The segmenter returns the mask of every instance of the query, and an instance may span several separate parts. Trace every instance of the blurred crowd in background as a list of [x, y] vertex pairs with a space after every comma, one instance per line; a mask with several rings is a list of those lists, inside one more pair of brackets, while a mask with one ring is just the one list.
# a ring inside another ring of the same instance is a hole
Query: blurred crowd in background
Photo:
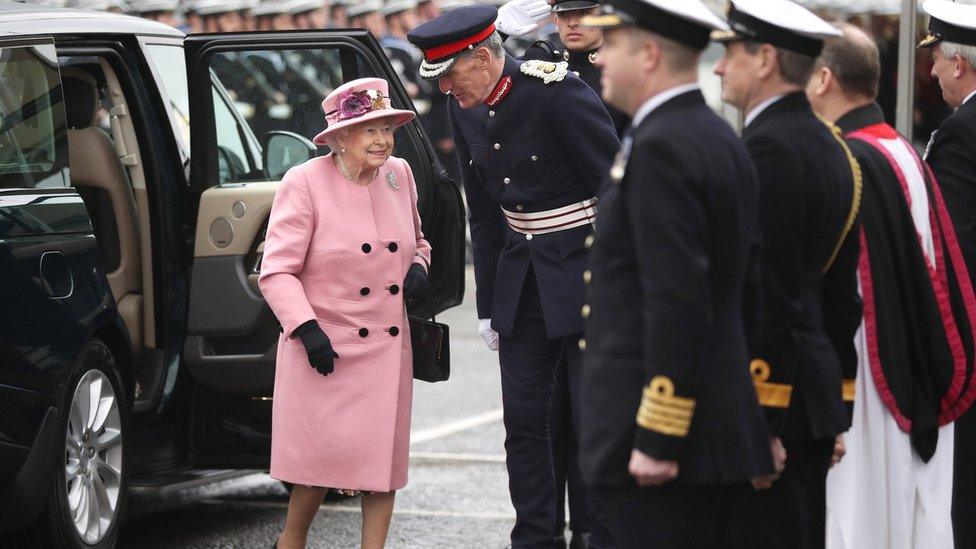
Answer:
[[[505, 0], [106, 0], [33, 0], [29, 3], [58, 7], [119, 12], [159, 21], [188, 33], [304, 30], [365, 28], [379, 40], [412, 101], [446, 169], [456, 171], [445, 96], [439, 92], [436, 83], [422, 80], [418, 75], [421, 53], [406, 40], [407, 31], [457, 6], [484, 3], [501, 6]], [[260, 136], [269, 130], [289, 130], [309, 137], [321, 129], [321, 119], [316, 116], [301, 123], [292, 116], [307, 111], [296, 103], [315, 105], [340, 82], [329, 56], [295, 50], [287, 52], [261, 52], [254, 55], [229, 56], [214, 68], [242, 115]], [[844, 20], [859, 26], [874, 37], [881, 51], [883, 71], [879, 100], [888, 121], [894, 124], [898, 75], [898, 48], [901, 0], [798, 0], [828, 20]], [[948, 112], [935, 79], [930, 78], [931, 60], [924, 52], [916, 57], [914, 136], [916, 144], [922, 145]], [[701, 72], [705, 94], [710, 104], [736, 126], [741, 113], [729, 112], [718, 98], [719, 82], [710, 72], [722, 51], [716, 43], [705, 53]], [[533, 33], [507, 39], [506, 46], [515, 57], [539, 38], [559, 44], [553, 19], [543, 21]], [[724, 0], [705, 0], [719, 14], [724, 10]], [[919, 15], [919, 29], [926, 25]]]

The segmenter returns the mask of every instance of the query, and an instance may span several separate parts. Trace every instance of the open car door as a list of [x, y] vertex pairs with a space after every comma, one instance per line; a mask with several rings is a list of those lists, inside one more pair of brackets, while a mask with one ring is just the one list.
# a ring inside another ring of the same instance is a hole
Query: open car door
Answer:
[[[193, 439], [195, 462], [202, 467], [267, 467], [270, 454], [271, 403], [279, 325], [257, 286], [269, 213], [281, 177], [288, 168], [327, 151], [317, 150], [308, 139], [326, 125], [320, 105], [325, 95], [343, 83], [363, 76], [388, 79], [394, 108], [414, 108], [378, 43], [367, 31], [337, 31], [209, 34], [187, 36], [185, 46], [190, 95], [191, 183], [198, 205], [184, 364], [195, 379]], [[463, 294], [464, 266], [464, 210], [458, 188], [441, 165], [417, 118], [397, 131], [394, 155], [408, 160], [416, 179], [424, 233], [434, 249], [430, 278], [429, 306], [435, 313], [459, 304]]]

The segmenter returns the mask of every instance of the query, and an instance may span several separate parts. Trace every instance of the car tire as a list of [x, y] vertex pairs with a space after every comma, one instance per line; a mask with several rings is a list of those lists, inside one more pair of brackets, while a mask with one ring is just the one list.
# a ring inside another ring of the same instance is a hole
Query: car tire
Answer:
[[[129, 410], [128, 396], [125, 392], [111, 350], [101, 340], [91, 340], [83, 346], [72, 366], [66, 381], [59, 411], [59, 449], [52, 464], [52, 475], [44, 513], [36, 528], [36, 533], [43, 546], [74, 549], [106, 549], [114, 547], [118, 538], [125, 509], [128, 484], [128, 470], [126, 444]], [[99, 401], [93, 408], [93, 396]]]

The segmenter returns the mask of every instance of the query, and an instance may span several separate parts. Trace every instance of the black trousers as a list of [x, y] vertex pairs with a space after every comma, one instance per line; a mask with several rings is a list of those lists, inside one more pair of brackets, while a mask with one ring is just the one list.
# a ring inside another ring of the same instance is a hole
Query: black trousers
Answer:
[[555, 547], [556, 523], [556, 488], [551, 437], [550, 413], [557, 366], [562, 362], [566, 364], [568, 390], [571, 396], [577, 394], [582, 358], [578, 343], [581, 334], [553, 339], [547, 337], [541, 302], [534, 274], [530, 267], [521, 295], [514, 327], [510, 337], [500, 336], [499, 346], [504, 420], [506, 435], [505, 443], [510, 495], [516, 511], [516, 523], [511, 535], [513, 549]]
[[783, 443], [787, 453], [786, 468], [770, 490], [756, 491], [750, 490], [733, 517], [733, 547], [749, 548], [819, 549], [825, 547], [826, 481], [834, 446], [834, 439], [783, 438]]
[[629, 487], [614, 488], [608, 487], [591, 488], [592, 500], [606, 520], [614, 541], [614, 549], [725, 549], [730, 546], [729, 527], [733, 511], [751, 488], [747, 483], [738, 485], [693, 487], [672, 485], [651, 488]]
[[569, 382], [568, 367], [564, 361], [557, 366], [554, 391], [551, 403], [551, 431], [556, 489], [556, 534], [562, 533], [566, 526], [565, 514], [568, 491], [569, 527], [574, 534], [590, 533], [588, 503], [578, 461], [577, 439], [575, 435], [573, 411]]
[[954, 434], [955, 441], [954, 450], [952, 522], [956, 548], [976, 548], [976, 466], [976, 409], [971, 408], [955, 421]]

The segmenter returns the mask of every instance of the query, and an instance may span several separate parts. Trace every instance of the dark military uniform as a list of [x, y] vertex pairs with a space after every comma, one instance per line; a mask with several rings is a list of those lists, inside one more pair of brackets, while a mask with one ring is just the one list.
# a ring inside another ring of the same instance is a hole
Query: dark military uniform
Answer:
[[[729, 126], [708, 108], [699, 90], [692, 90], [670, 99], [646, 117], [628, 141], [614, 170], [617, 180], [601, 199], [598, 229], [591, 257], [590, 287], [582, 402], [581, 461], [585, 480], [598, 487], [601, 510], [615, 521], [614, 539], [624, 547], [717, 546], [732, 506], [743, 494], [752, 478], [772, 471], [768, 434], [746, 366], [748, 358], [744, 312], [757, 306], [746, 299], [757, 296], [757, 180], [745, 148]], [[677, 460], [680, 475], [665, 488], [636, 488], [627, 468], [633, 448], [659, 460]]]
[[567, 74], [563, 81], [546, 84], [538, 77], [522, 74], [519, 61], [507, 57], [502, 78], [511, 78], [511, 92], [492, 108], [485, 105], [463, 111], [454, 101], [450, 109], [459, 161], [470, 214], [479, 318], [492, 318], [492, 327], [499, 332], [510, 488], [518, 519], [512, 537], [516, 546], [552, 539], [556, 505], [549, 433], [549, 410], [555, 367], [561, 359], [568, 363], [570, 392], [574, 394], [579, 366], [577, 341], [582, 330], [581, 307], [583, 303], [582, 273], [588, 259], [582, 244], [591, 231], [591, 224], [544, 234], [525, 234], [512, 228], [502, 210], [517, 214], [571, 209], [595, 196], [619, 143], [607, 114], [595, 93], [575, 76]]
[[[934, 134], [927, 151], [926, 160], [930, 164], [943, 191], [946, 206], [956, 228], [959, 244], [967, 264], [970, 278], [976, 280], [976, 96], [970, 98], [954, 114], [947, 118]], [[976, 545], [976, 523], [973, 519], [976, 514], [976, 470], [970, 465], [976, 461], [976, 411], [971, 409], [955, 421], [955, 444], [953, 500], [953, 527], [957, 547], [971, 547]]]
[[[507, 55], [498, 81], [483, 103], [464, 110], [455, 100], [450, 101], [452, 128], [469, 211], [479, 319], [489, 318], [499, 337], [507, 463], [516, 521], [512, 534], [513, 548], [555, 546], [555, 487], [550, 439], [549, 412], [556, 366], [563, 359], [568, 365], [572, 395], [581, 362], [577, 343], [582, 332], [583, 274], [588, 259], [584, 244], [595, 216], [595, 198], [619, 144], [612, 123], [598, 96], [585, 83], [556, 64], [531, 61], [523, 63]], [[425, 79], [437, 79], [451, 72], [461, 52], [471, 51], [492, 35], [498, 10], [484, 5], [455, 9], [411, 31], [407, 37], [425, 53], [420, 72]]]
[[[568, 63], [569, 70], [578, 76], [592, 88], [602, 99], [601, 69], [595, 65], [599, 55], [599, 48], [582, 52], [574, 52], [567, 49], [559, 42], [557, 34], [545, 40], [538, 41], [533, 44], [524, 52], [523, 59], [536, 59], [555, 62], [563, 61]], [[626, 114], [609, 105], [605, 104], [619, 136], [623, 133], [630, 124], [630, 119]]]
[[[858, 324], [848, 322], [849, 314], [840, 319], [825, 318], [824, 307], [826, 293], [824, 273], [853, 227], [858, 191], [855, 186], [853, 161], [840, 137], [815, 116], [803, 92], [789, 94], [765, 109], [744, 131], [743, 137], [760, 176], [760, 216], [763, 240], [762, 257], [762, 310], [759, 334], [750, 367], [760, 402], [764, 406], [771, 434], [782, 439], [787, 452], [786, 469], [770, 490], [752, 493], [740, 510], [738, 539], [741, 547], [822, 547], [824, 543], [825, 483], [836, 435], [848, 430], [851, 420], [842, 399], [843, 373], [841, 362], [825, 325], [840, 321], [850, 332], [834, 340], [852, 342]], [[846, 298], [857, 312], [859, 304], [855, 283], [856, 262], [844, 261], [845, 272], [833, 274], [845, 282]]]

